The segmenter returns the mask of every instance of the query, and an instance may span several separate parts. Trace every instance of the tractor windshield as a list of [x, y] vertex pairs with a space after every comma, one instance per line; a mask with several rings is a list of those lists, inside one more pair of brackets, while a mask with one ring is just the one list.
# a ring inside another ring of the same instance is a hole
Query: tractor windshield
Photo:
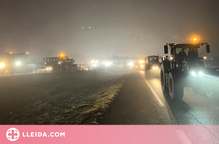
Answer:
[[158, 57], [156, 56], [152, 57], [149, 57], [149, 61], [151, 62], [152, 61], [158, 61]]
[[183, 56], [185, 58], [189, 58], [194, 59], [198, 58], [198, 53], [197, 48], [176, 48], [175, 51], [175, 55], [176, 57], [181, 56]]

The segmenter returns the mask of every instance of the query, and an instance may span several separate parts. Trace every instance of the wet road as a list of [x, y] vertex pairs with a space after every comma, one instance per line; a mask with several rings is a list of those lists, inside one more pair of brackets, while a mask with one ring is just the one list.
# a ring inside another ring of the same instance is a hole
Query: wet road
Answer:
[[[144, 71], [132, 71], [126, 79], [124, 86], [117, 97], [113, 102], [108, 110], [104, 115], [104, 119], [99, 122], [102, 124], [131, 124], [168, 125], [199, 125], [205, 127], [208, 125], [219, 125], [219, 100], [215, 98], [211, 98], [194, 93], [190, 88], [184, 88], [184, 96], [182, 101], [176, 102], [173, 101], [163, 95], [160, 85], [160, 78], [145, 79], [144, 75]], [[219, 137], [219, 129], [213, 126], [209, 129], [206, 128], [207, 131], [214, 136], [218, 141]]]

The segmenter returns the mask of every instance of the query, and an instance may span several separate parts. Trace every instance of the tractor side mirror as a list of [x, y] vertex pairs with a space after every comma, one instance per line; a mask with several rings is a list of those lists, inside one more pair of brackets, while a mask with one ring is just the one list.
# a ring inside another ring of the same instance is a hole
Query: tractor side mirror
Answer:
[[164, 45], [164, 53], [167, 54], [168, 54], [168, 46], [166, 45]]
[[206, 52], [209, 53], [210, 53], [210, 45], [208, 43], [206, 46]]

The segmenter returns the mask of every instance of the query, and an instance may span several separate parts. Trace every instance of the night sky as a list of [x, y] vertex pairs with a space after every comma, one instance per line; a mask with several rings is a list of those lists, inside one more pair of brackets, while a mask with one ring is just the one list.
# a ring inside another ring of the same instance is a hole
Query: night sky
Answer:
[[180, 42], [193, 35], [198, 35], [202, 42], [208, 42], [211, 46], [211, 56], [217, 56], [219, 53], [218, 45], [219, 33], [218, 25], [219, 27], [219, 2], [216, 0], [138, 0], [50, 0], [0, 0], [0, 52], [16, 51], [17, 52], [29, 51], [33, 55], [41, 57], [48, 56], [55, 56], [59, 53], [64, 52], [71, 57], [75, 57], [76, 61], [81, 62], [85, 61], [93, 57], [108, 56], [116, 55], [121, 56], [135, 56], [144, 57], [150, 54], [158, 54], [163, 55], [163, 45], [168, 42]]

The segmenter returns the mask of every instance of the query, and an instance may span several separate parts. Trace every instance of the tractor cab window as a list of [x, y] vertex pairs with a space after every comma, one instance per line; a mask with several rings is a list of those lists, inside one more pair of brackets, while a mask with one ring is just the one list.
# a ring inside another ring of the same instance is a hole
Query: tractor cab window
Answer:
[[149, 57], [149, 61], [151, 62], [154, 61], [158, 61], [158, 57]]
[[177, 57], [182, 56], [180, 57], [189, 58], [197, 58], [198, 56], [198, 52], [196, 48], [176, 48], [175, 51], [174, 56]]

